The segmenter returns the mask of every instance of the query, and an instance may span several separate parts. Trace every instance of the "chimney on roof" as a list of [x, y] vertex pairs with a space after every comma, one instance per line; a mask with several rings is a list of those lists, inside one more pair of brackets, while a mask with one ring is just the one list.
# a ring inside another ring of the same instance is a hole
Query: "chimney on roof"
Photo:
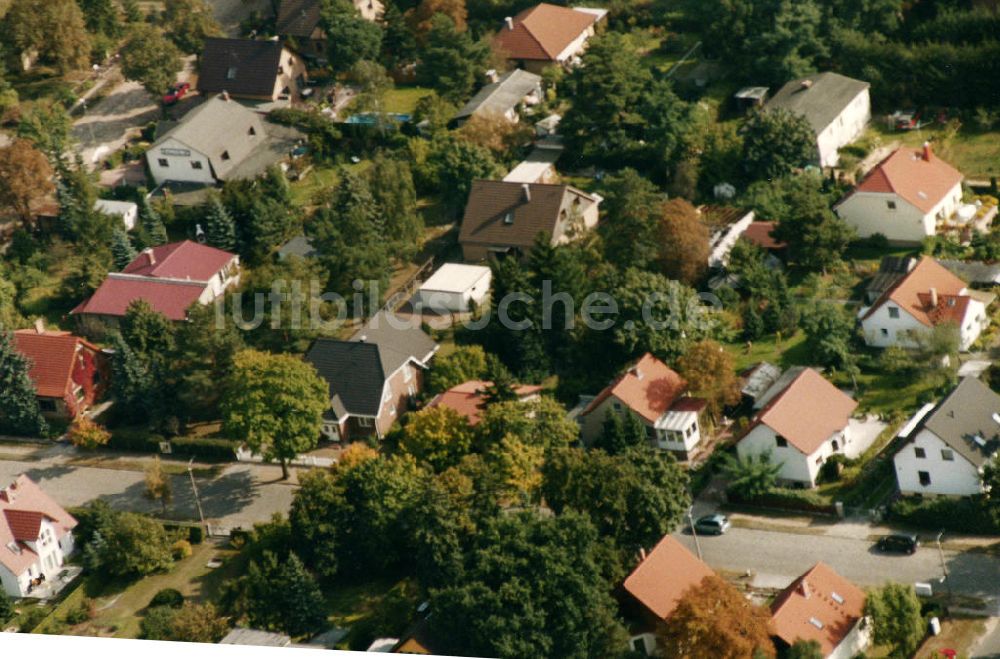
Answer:
[[806, 79], [801, 82], [801, 89], [804, 90], [810, 89], [814, 82], [810, 79]]
[[641, 560], [643, 561], [647, 558], [647, 553], [644, 547], [640, 547], [639, 553], [640, 555]]
[[512, 17], [506, 17], [505, 20], [506, 25], [508, 30], [513, 30], [514, 26]]
[[230, 96], [226, 90], [223, 90], [220, 95], [220, 98], [225, 101], [230, 101]]
[[367, 335], [363, 334], [362, 334], [359, 339], [359, 342], [364, 343], [366, 343], [367, 337]]
[[931, 145], [929, 141], [925, 141], [923, 144], [923, 149], [922, 156], [924, 161], [930, 162], [932, 153]]
[[147, 256], [149, 266], [152, 266], [156, 264], [156, 261], [153, 249], [151, 248], [147, 248], [141, 253]]
[[34, 327], [37, 334], [45, 334], [45, 323], [43, 318], [40, 317], [35, 320]]
[[938, 296], [936, 288], [931, 287], [929, 293], [930, 291], [930, 298], [931, 308], [937, 308], [938, 304]]
[[800, 582], [799, 589], [801, 594], [805, 599], [809, 599], [811, 594], [810, 589], [805, 579]]
[[525, 202], [530, 202], [531, 200], [530, 184], [526, 183], [522, 183], [522, 189], [523, 193]]

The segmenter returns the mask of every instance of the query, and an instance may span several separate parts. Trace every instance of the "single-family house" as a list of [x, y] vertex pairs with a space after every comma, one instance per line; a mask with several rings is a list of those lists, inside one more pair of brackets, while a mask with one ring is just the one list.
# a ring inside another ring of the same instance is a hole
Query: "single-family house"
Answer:
[[541, 76], [519, 69], [514, 69], [501, 75], [496, 81], [484, 86], [457, 112], [452, 121], [459, 126], [474, 116], [493, 117], [502, 117], [512, 123], [519, 122], [521, 109], [535, 105], [543, 101], [541, 81]]
[[780, 259], [787, 249], [787, 243], [778, 240], [773, 236], [773, 232], [777, 225], [774, 221], [753, 220], [746, 228], [741, 235], [740, 238], [762, 249], [770, 255]]
[[595, 34], [597, 25], [608, 14], [606, 9], [558, 6], [542, 3], [524, 10], [513, 17], [506, 18], [504, 25], [495, 36], [494, 47], [502, 53], [513, 66], [540, 74], [544, 68], [552, 65], [571, 66], [577, 63], [586, 46], [588, 39]]
[[651, 444], [661, 449], [674, 453], [679, 459], [686, 460], [701, 440], [700, 429], [700, 416], [706, 405], [706, 401], [686, 395], [687, 383], [678, 373], [648, 352], [612, 382], [588, 403], [578, 418], [581, 428], [581, 437], [585, 444], [592, 444], [602, 433], [604, 423], [609, 414], [627, 412], [639, 419], [646, 428]]
[[823, 167], [835, 167], [839, 161], [839, 149], [859, 138], [872, 117], [868, 83], [831, 72], [823, 72], [788, 82], [765, 104], [764, 111], [783, 109], [806, 118], [816, 137], [816, 163]]
[[830, 456], [841, 453], [853, 458], [868, 447], [852, 444], [850, 419], [858, 403], [811, 368], [798, 367], [787, 370], [756, 402], [759, 410], [754, 417], [748, 430], [737, 444], [737, 452], [741, 460], [767, 455], [771, 463], [781, 467], [777, 475], [781, 482], [810, 487], [814, 487], [821, 467]]
[[143, 299], [170, 320], [179, 321], [186, 319], [188, 308], [195, 303], [209, 304], [230, 287], [239, 284], [240, 264], [238, 255], [191, 241], [186, 240], [145, 249], [121, 272], [110, 273], [94, 294], [70, 312], [81, 320], [95, 319], [113, 328], [124, 314], [132, 300]]
[[970, 496], [982, 493], [982, 470], [1000, 448], [1000, 396], [978, 378], [966, 377], [937, 405], [928, 404], [917, 413], [899, 434], [906, 440], [893, 458], [899, 490], [904, 494]]
[[566, 243], [597, 226], [601, 198], [564, 184], [536, 184], [486, 180], [474, 180], [472, 185], [459, 233], [459, 240], [465, 262], [478, 262], [492, 256], [498, 257], [508, 255], [518, 257], [528, 254], [539, 233], [548, 234], [553, 245]]
[[373, 435], [381, 439], [397, 419], [410, 407], [411, 401], [423, 388], [423, 373], [439, 346], [411, 319], [404, 319], [388, 312], [379, 312], [348, 341], [320, 337], [311, 346], [305, 358], [329, 384], [330, 406], [323, 418], [322, 434], [331, 441], [349, 441]]
[[[321, 23], [322, 0], [282, 0], [278, 8], [276, 18], [276, 32], [279, 36], [289, 38], [303, 55], [318, 58], [325, 58], [327, 50], [326, 35]], [[379, 0], [353, 0], [353, 4], [363, 18], [372, 21], [378, 20], [383, 15], [383, 3]]]
[[878, 347], [898, 346], [913, 347], [917, 344], [915, 337], [916, 333], [927, 332], [938, 325], [949, 323], [957, 328], [959, 335], [959, 348], [964, 351], [969, 348], [990, 321], [985, 309], [993, 300], [993, 294], [969, 289], [965, 282], [930, 257], [923, 257], [910, 271], [900, 277], [871, 305], [860, 310], [859, 315], [865, 341], [869, 346]]
[[867, 303], [871, 304], [878, 300], [919, 263], [919, 259], [911, 256], [884, 256], [880, 262], [879, 269], [865, 287], [865, 298]]
[[205, 39], [200, 61], [198, 88], [202, 94], [218, 94], [224, 92], [234, 98], [262, 101], [294, 100], [303, 86], [307, 71], [303, 60], [278, 40], [239, 39], [210, 37]]
[[656, 646], [655, 633], [659, 626], [672, 615], [685, 591], [698, 586], [704, 579], [716, 575], [711, 568], [693, 554], [671, 535], [667, 535], [647, 554], [642, 551], [642, 560], [623, 583], [623, 590], [639, 607], [636, 623], [633, 628], [630, 643], [632, 649], [644, 655], [653, 655]]
[[818, 643], [821, 654], [826, 659], [851, 659], [864, 652], [871, 642], [871, 626], [864, 612], [866, 596], [863, 590], [841, 576], [826, 564], [819, 562], [778, 594], [771, 606], [771, 623], [775, 644], [781, 653], [799, 641]]
[[891, 242], [899, 244], [918, 244], [926, 238], [936, 234], [938, 225], [952, 217], [962, 204], [962, 175], [959, 171], [933, 153], [929, 143], [920, 148], [900, 147], [871, 170], [856, 187], [834, 206], [835, 212], [863, 238], [879, 234], [883, 235]]
[[[491, 381], [471, 380], [455, 386], [437, 395], [428, 403], [426, 407], [447, 407], [454, 410], [466, 418], [471, 426], [477, 425], [486, 402], [484, 392], [493, 384]], [[537, 399], [541, 396], [542, 387], [538, 385], [515, 385], [514, 390], [518, 400], [523, 402]]]
[[39, 320], [35, 328], [18, 330], [13, 333], [15, 350], [30, 360], [29, 376], [35, 387], [37, 400], [44, 415], [51, 418], [73, 420], [101, 398], [105, 392], [109, 381], [110, 370], [107, 358], [100, 348], [86, 340], [64, 331], [47, 331]]
[[440, 313], [463, 313], [471, 311], [483, 304], [489, 295], [492, 278], [492, 270], [487, 266], [450, 263], [445, 263], [433, 275], [420, 285], [416, 298], [416, 304], [420, 309]]
[[224, 95], [209, 99], [186, 114], [178, 124], [160, 123], [164, 129], [146, 153], [146, 159], [153, 179], [159, 185], [169, 181], [210, 186], [227, 180], [256, 178], [270, 166], [286, 158], [295, 144], [303, 136], [298, 130], [268, 122], [259, 114]]
[[97, 199], [94, 205], [95, 210], [105, 215], [121, 217], [126, 231], [130, 231], [134, 229], [136, 225], [138, 217], [138, 206], [135, 202], [104, 199]]
[[73, 530], [78, 522], [26, 475], [22, 474], [0, 492], [0, 587], [10, 597], [19, 598], [29, 596], [37, 589], [56, 577], [67, 559], [74, 551]]

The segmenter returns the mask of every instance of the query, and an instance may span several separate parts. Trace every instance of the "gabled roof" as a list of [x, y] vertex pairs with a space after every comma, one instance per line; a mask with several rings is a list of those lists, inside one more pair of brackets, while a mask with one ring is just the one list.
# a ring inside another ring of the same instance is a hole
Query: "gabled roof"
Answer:
[[851, 631], [862, 617], [866, 597], [862, 590], [835, 572], [832, 568], [820, 562], [796, 580], [777, 596], [772, 605], [772, 625], [775, 635], [790, 645], [799, 640], [810, 641], [815, 639], [820, 645], [823, 656], [829, 656]]
[[[993, 416], [1000, 413], [1000, 396], [977, 378], [965, 377], [922, 421], [920, 426], [932, 432], [956, 452], [977, 468], [983, 466], [1000, 447], [1000, 425]], [[909, 437], [915, 437], [917, 433], [911, 432]]]
[[801, 368], [786, 386], [780, 380], [774, 387], [782, 387], [767, 403], [755, 418], [750, 430], [761, 424], [766, 425], [805, 455], [810, 455], [835, 433], [847, 427], [850, 417], [858, 403], [836, 387], [811, 368]]
[[283, 42], [274, 40], [234, 39], [209, 37], [205, 39], [200, 62], [198, 89], [203, 93], [216, 93], [224, 91], [234, 96], [246, 96], [269, 97], [273, 95], [282, 57]]
[[788, 244], [778, 241], [771, 234], [778, 223], [771, 221], [753, 221], [746, 229], [740, 237], [766, 250], [777, 250], [784, 249]]
[[519, 69], [514, 69], [502, 75], [497, 82], [486, 85], [461, 108], [454, 118], [459, 119], [468, 118], [474, 114], [487, 113], [503, 114], [517, 107], [525, 97], [541, 87], [541, 76]]
[[161, 278], [173, 278], [207, 282], [235, 258], [236, 254], [188, 240], [177, 242], [158, 246], [145, 250], [126, 266], [122, 272], [129, 274]]
[[34, 329], [14, 331], [14, 348], [31, 361], [29, 375], [35, 386], [38, 397], [61, 398], [70, 390], [71, 378], [78, 350], [82, 347], [98, 352], [99, 348], [82, 338], [75, 336], [68, 332], [48, 331], [40, 332]]
[[505, 24], [497, 34], [495, 40], [500, 49], [511, 59], [522, 60], [556, 60], [560, 53], [585, 31], [602, 17], [602, 13], [542, 3], [521, 12], [512, 19], [513, 29]]
[[187, 309], [199, 300], [207, 285], [203, 282], [170, 280], [140, 277], [115, 273], [111, 273], [92, 296], [73, 309], [70, 314], [90, 314], [110, 316], [124, 316], [128, 306], [133, 300], [140, 299], [146, 300], [153, 309], [161, 313], [169, 319], [178, 321], [186, 318]]
[[[884, 304], [891, 301], [911, 315], [919, 322], [929, 327], [945, 319], [951, 319], [950, 315], [943, 315], [939, 309], [942, 304], [946, 306], [958, 296], [964, 296], [967, 284], [930, 257], [924, 256], [909, 272], [898, 278], [894, 284], [880, 296], [862, 316], [862, 320], [866, 319]], [[938, 306], [933, 308], [930, 302], [930, 292], [933, 287], [938, 296]]]
[[900, 147], [872, 169], [851, 194], [855, 192], [893, 193], [925, 213], [930, 213], [963, 179], [963, 175], [957, 170], [933, 153], [930, 146], [926, 145], [923, 149]]
[[680, 375], [650, 353], [646, 353], [639, 361], [617, 378], [596, 396], [581, 414], [585, 416], [595, 410], [610, 396], [614, 396], [641, 417], [653, 423], [666, 413], [683, 394], [687, 384]]
[[169, 139], [174, 139], [209, 158], [213, 172], [218, 180], [226, 180], [242, 162], [249, 159], [268, 138], [268, 129], [260, 115], [235, 101], [212, 97], [186, 114], [180, 122], [158, 137], [154, 146], [160, 144]]
[[[439, 394], [428, 403], [427, 407], [448, 407], [465, 416], [471, 426], [479, 422], [485, 400], [483, 393], [486, 388], [492, 386], [492, 381], [471, 380], [455, 386]], [[522, 400], [526, 398], [540, 394], [542, 387], [538, 385], [517, 385], [514, 389], [517, 396]]]
[[625, 580], [623, 585], [624, 589], [660, 619], [667, 619], [673, 613], [685, 591], [700, 584], [705, 577], [715, 576], [714, 571], [690, 552], [678, 540], [667, 534]]
[[382, 405], [382, 394], [387, 378], [407, 362], [412, 360], [423, 366], [438, 348], [437, 344], [418, 327], [392, 328], [391, 323], [402, 324], [402, 318], [389, 321], [381, 312], [349, 341], [326, 338], [317, 339], [304, 357], [328, 383], [332, 408], [338, 420], [345, 415], [366, 416], [377, 416]]
[[869, 83], [857, 80], [832, 72], [823, 72], [788, 82], [765, 105], [766, 110], [781, 108], [805, 117], [814, 131], [818, 135], [840, 115], [857, 96], [869, 88]]
[[277, 12], [276, 25], [276, 33], [283, 36], [293, 36], [303, 38], [311, 38], [319, 25], [321, 14], [320, 0], [283, 0]]
[[597, 200], [591, 196], [568, 185], [560, 184], [519, 183], [490, 180], [474, 180], [472, 185], [462, 221], [459, 238], [459, 243], [482, 243], [523, 247], [531, 247], [538, 233], [546, 233], [554, 238], [564, 211], [568, 217], [575, 203], [581, 213]]
[[54, 527], [58, 539], [77, 525], [77, 521], [27, 476], [22, 473], [10, 485], [0, 490], [0, 563], [16, 575], [20, 575], [38, 560], [39, 556], [24, 543], [32, 542], [38, 539], [42, 522], [48, 520]]

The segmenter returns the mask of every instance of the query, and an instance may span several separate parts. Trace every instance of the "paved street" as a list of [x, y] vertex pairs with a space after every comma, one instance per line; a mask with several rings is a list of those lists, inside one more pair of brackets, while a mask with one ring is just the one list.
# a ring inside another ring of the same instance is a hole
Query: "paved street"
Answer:
[[[138, 469], [114, 469], [74, 465], [68, 462], [74, 454], [70, 447], [55, 447], [26, 459], [0, 460], [0, 484], [7, 485], [18, 473], [26, 473], [64, 506], [78, 506], [94, 499], [104, 499], [117, 509], [162, 514], [161, 504], [145, 498], [144, 472]], [[217, 476], [195, 478], [206, 518], [213, 525], [229, 528], [251, 526], [254, 522], [268, 521], [275, 512], [287, 513], [295, 490], [295, 485], [280, 480], [281, 472], [277, 465], [240, 464], [226, 465]], [[171, 477], [173, 501], [165, 514], [167, 518], [197, 520], [198, 514], [189, 476], [185, 473]], [[185, 464], [181, 462], [164, 460], [164, 464]]]

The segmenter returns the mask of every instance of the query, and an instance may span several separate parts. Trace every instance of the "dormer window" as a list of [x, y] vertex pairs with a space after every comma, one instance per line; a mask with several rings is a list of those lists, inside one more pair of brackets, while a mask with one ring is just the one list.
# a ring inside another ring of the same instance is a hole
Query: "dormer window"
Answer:
[[221, 154], [221, 158], [223, 161], [227, 161], [230, 159], [230, 155], [228, 151], [228, 149]]
[[512, 212], [508, 212], [504, 215], [503, 222], [506, 225], [512, 225], [514, 220], [513, 214]]
[[821, 631], [824, 627], [823, 623], [815, 617], [811, 617], [808, 622], [813, 625], [815, 627]]
[[248, 135], [250, 136], [254, 136], [257, 134], [255, 128], [252, 126], [251, 126], [248, 131]]
[[227, 69], [226, 78], [228, 80], [235, 80], [237, 73], [237, 67], [232, 66]]

